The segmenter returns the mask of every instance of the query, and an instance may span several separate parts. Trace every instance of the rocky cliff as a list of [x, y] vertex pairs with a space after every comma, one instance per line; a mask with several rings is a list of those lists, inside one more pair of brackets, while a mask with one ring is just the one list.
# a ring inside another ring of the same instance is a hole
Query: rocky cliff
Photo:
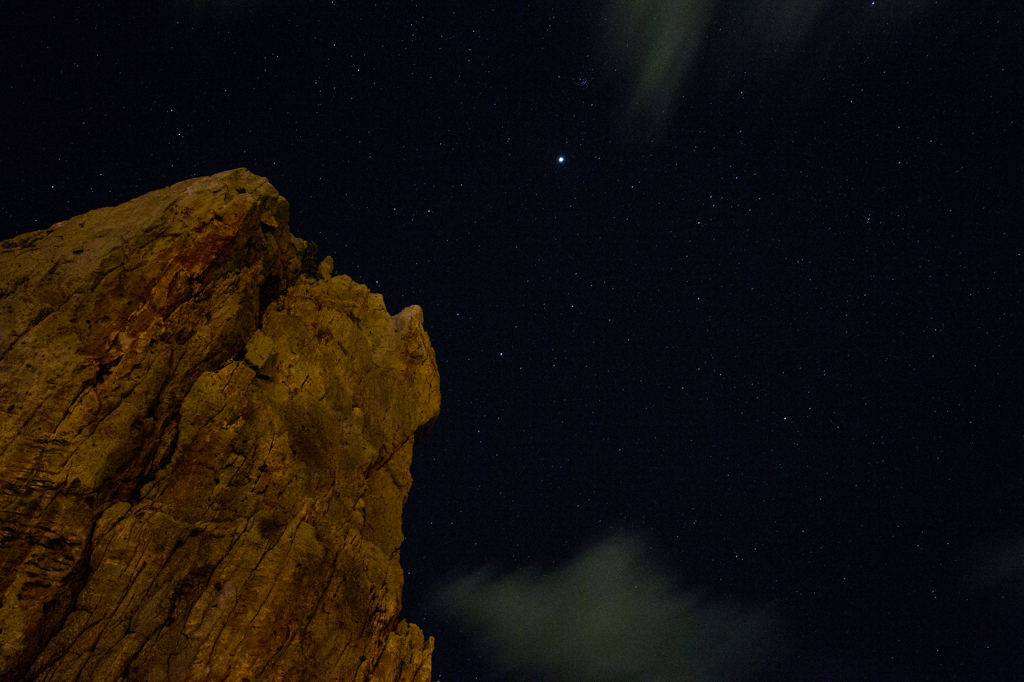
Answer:
[[399, 562], [401, 512], [411, 484], [409, 468], [415, 434], [439, 413], [439, 381], [434, 355], [417, 305], [389, 316], [381, 296], [311, 260], [313, 250], [289, 232], [287, 203], [267, 180], [240, 169], [185, 182], [0, 243], [0, 680], [239, 680], [364, 680], [428, 682], [433, 641], [399, 618], [403, 577]]

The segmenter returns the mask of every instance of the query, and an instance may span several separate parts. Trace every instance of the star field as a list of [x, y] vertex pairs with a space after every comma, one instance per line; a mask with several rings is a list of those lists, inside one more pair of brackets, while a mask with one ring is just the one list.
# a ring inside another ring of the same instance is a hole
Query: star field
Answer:
[[[467, 617], [510, 584], [558, 592], [560, 581], [673, 577], [651, 596], [703, 594], [709, 624], [730, 605], [747, 614], [769, 604], [781, 645], [742, 673], [751, 679], [1006, 679], [1022, 669], [1024, 646], [1024, 422], [1022, 340], [1024, 84], [1020, 54], [1024, 15], [1017, 6], [832, 2], [807, 21], [765, 16], [757, 3], [632, 3], [696, 39], [667, 55], [676, 71], [642, 73], [649, 51], [613, 42], [630, 27], [607, 3], [430, 6], [416, 2], [292, 5], [252, 2], [170, 2], [115, 14], [98, 5], [57, 14], [42, 6], [13, 10], [0, 48], [7, 79], [3, 114], [4, 238], [188, 178], [242, 166], [267, 177], [292, 204], [291, 230], [334, 258], [335, 269], [383, 294], [391, 314], [413, 303], [422, 306], [442, 379], [442, 416], [414, 451], [413, 488], [404, 513], [405, 617], [437, 638], [433, 669], [440, 680], [544, 678], [558, 665], [472, 645], [490, 632]], [[650, 553], [652, 570], [588, 572], [587, 562], [630, 557], [634, 542]], [[438, 592], [466, 598], [464, 611], [437, 606]], [[491, 579], [463, 592], [443, 591], [472, 576]]]

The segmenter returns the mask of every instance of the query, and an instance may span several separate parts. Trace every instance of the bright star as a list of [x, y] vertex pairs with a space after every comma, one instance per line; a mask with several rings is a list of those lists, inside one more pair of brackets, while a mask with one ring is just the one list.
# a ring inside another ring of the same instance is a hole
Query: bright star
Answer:
[[559, 163], [563, 163], [564, 161], [564, 157], [559, 156], [558, 161]]

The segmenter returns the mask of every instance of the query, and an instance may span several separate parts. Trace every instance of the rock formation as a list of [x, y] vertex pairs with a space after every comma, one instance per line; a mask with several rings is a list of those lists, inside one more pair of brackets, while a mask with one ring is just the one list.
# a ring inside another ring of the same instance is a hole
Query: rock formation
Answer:
[[0, 243], [0, 680], [178, 681], [187, 680], [331, 680], [430, 681], [432, 642], [415, 626], [399, 620], [403, 577], [399, 562], [401, 512], [411, 484], [409, 468], [415, 434], [439, 412], [438, 368], [417, 305], [389, 316], [381, 297], [343, 275], [331, 277], [332, 259], [313, 265], [311, 245], [289, 234], [288, 204], [267, 180], [239, 169], [185, 182]]

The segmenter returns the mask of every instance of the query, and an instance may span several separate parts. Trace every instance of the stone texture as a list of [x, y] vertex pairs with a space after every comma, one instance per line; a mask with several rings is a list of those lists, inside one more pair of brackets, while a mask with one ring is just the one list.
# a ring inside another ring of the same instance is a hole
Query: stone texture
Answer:
[[101, 209], [0, 243], [0, 680], [62, 680], [366, 680], [424, 682], [430, 680], [433, 641], [399, 618], [403, 577], [399, 562], [401, 512], [411, 484], [409, 467], [416, 431], [438, 415], [440, 396], [436, 362], [417, 305], [389, 316], [381, 297], [343, 275], [331, 277], [333, 262], [312, 263], [313, 248], [289, 233], [287, 203], [265, 179], [239, 169], [175, 184], [119, 206]]

